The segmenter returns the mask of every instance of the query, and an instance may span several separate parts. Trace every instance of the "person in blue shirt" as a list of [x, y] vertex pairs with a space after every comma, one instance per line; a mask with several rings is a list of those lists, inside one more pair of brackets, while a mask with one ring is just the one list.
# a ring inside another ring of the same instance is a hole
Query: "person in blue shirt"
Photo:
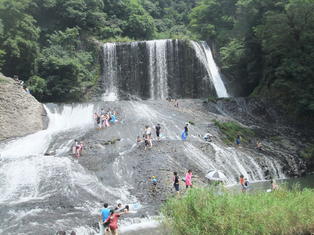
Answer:
[[110, 214], [110, 209], [108, 209], [108, 203], [104, 203], [104, 207], [101, 211], [101, 215], [102, 223], [105, 228], [109, 225], [103, 223], [106, 221]]

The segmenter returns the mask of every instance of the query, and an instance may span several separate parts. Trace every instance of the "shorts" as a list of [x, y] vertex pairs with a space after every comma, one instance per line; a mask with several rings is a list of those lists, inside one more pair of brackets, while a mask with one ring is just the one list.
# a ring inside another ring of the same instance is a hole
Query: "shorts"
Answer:
[[179, 192], [179, 184], [174, 184], [174, 187], [177, 192]]
[[160, 136], [160, 132], [156, 132], [156, 136], [159, 137]]
[[145, 146], [148, 146], [149, 145], [149, 141], [147, 140], [145, 140]]

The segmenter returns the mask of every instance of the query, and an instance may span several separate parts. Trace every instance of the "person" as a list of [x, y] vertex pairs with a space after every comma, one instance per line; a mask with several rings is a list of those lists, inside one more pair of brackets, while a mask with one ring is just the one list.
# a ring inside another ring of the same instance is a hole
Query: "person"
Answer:
[[74, 145], [72, 147], [72, 153], [75, 157], [77, 152], [76, 150], [79, 145], [79, 143], [75, 138], [74, 143]]
[[117, 212], [117, 211], [121, 211], [123, 208], [122, 209], [122, 204], [120, 203], [118, 203], [114, 210]]
[[256, 144], [256, 149], [260, 151], [262, 150], [262, 145], [260, 141], [257, 141]]
[[160, 124], [156, 124], [158, 125], [155, 127], [157, 139], [159, 142], [160, 138], [160, 132], [161, 128]]
[[178, 99], [174, 99], [174, 107], [179, 108], [179, 104], [177, 100]]
[[105, 120], [105, 125], [106, 127], [110, 127], [109, 120], [109, 115], [107, 114], [105, 114], [104, 118], [105, 116], [104, 120], [105, 118], [104, 122]]
[[184, 128], [184, 130], [181, 135], [181, 139], [185, 141], [187, 139], [188, 135], [188, 124], [187, 122]]
[[79, 157], [80, 157], [83, 149], [83, 142], [81, 141], [76, 147], [76, 156]]
[[94, 118], [96, 122], [98, 127], [101, 128], [100, 121], [100, 114], [99, 116], [97, 112], [94, 113]]
[[146, 136], [147, 141], [148, 141], [150, 149], [152, 146], [153, 148], [152, 133], [152, 128], [151, 130], [150, 126], [145, 126], [145, 130], [144, 133]]
[[186, 188], [190, 188], [188, 187], [192, 188], [192, 178], [193, 174], [192, 176], [192, 170], [188, 170], [188, 172], [186, 174], [185, 178], [185, 182]]
[[148, 142], [150, 146], [150, 149], [152, 147], [152, 143], [151, 130], [151, 126], [150, 128], [147, 124], [145, 127], [145, 133], [147, 137]]
[[241, 136], [239, 135], [237, 135], [236, 142], [237, 147], [240, 147], [241, 141]]
[[122, 212], [117, 213], [113, 210], [110, 210], [110, 215], [105, 222], [109, 224], [109, 228], [111, 232], [112, 235], [118, 235], [118, 223], [119, 217], [123, 214], [127, 213], [128, 211], [128, 209], [126, 209]]
[[173, 183], [176, 193], [179, 194], [179, 178], [177, 174], [177, 172], [172, 173], [174, 174], [173, 181], [175, 183]]
[[241, 191], [244, 192], [244, 177], [241, 173], [240, 177], [239, 182], [241, 186]]
[[116, 122], [116, 117], [114, 112], [110, 115], [110, 119], [109, 122], [114, 123]]
[[108, 203], [104, 203], [104, 208], [101, 210], [99, 218], [103, 227], [104, 227], [105, 231], [108, 231], [108, 223], [105, 223], [109, 217], [110, 213], [110, 209], [108, 207]]
[[279, 189], [279, 187], [276, 183], [275, 180], [271, 180], [270, 183], [271, 181], [271, 190], [274, 191]]
[[143, 137], [145, 145], [145, 146], [144, 150], [146, 150], [149, 145], [149, 139], [147, 135], [145, 134], [144, 133]]
[[156, 176], [152, 176], [151, 178], [152, 188], [152, 192], [155, 193], [156, 192], [157, 184], [158, 180], [157, 182], [157, 177]]
[[203, 138], [205, 141], [210, 142], [212, 141], [212, 138], [211, 140], [212, 136], [210, 133], [206, 133]]
[[246, 192], [247, 191], [249, 187], [249, 183], [247, 179], [248, 178], [244, 178], [244, 181], [243, 190], [244, 188], [243, 192]]

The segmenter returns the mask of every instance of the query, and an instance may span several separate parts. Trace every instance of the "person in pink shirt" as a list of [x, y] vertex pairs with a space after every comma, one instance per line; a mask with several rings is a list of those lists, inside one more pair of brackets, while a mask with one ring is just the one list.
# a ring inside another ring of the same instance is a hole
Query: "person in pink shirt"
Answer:
[[192, 187], [192, 175], [193, 177], [192, 172], [191, 170], [188, 170], [187, 175], [186, 173], [185, 180], [186, 188], [190, 187], [191, 189]]

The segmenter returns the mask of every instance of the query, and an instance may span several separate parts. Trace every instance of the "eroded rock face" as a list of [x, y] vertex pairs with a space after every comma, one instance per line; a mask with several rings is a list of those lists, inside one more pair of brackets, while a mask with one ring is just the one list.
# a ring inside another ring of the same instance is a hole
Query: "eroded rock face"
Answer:
[[22, 86], [12, 79], [0, 75], [0, 140], [9, 139], [7, 138], [22, 136], [36, 132], [44, 128], [43, 116], [46, 116], [45, 111], [41, 103], [38, 102], [33, 96], [29, 94], [24, 90]]

